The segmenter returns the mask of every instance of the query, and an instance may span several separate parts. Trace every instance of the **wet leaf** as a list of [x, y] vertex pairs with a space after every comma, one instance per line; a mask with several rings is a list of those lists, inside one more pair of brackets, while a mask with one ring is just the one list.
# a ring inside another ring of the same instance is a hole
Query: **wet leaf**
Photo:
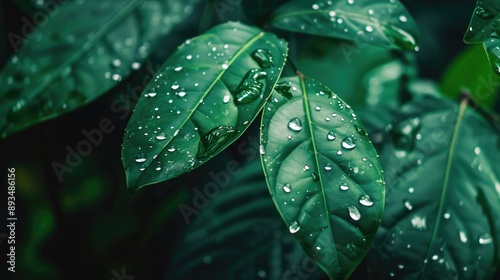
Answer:
[[[53, 14], [47, 18], [39, 28], [33, 27], [35, 31], [22, 44], [18, 54], [12, 57], [0, 74], [0, 135], [4, 137], [39, 122], [51, 119], [90, 102], [106, 92], [128, 76], [134, 69], [138, 69], [162, 35], [169, 33], [175, 23], [188, 16], [192, 9], [185, 9], [186, 5], [190, 7], [200, 0], [178, 1], [140, 0], [122, 1], [86, 1], [70, 2], [56, 7]], [[24, 38], [7, 37], [16, 50]]]
[[293, 97], [290, 101], [275, 91], [264, 111], [262, 130], [262, 160], [270, 192], [277, 208], [290, 231], [303, 248], [332, 279], [344, 279], [359, 265], [371, 244], [381, 218], [384, 206], [384, 184], [382, 172], [376, 153], [361, 123], [351, 108], [327, 88], [308, 78], [294, 77], [281, 80], [280, 83], [289, 83]]
[[331, 37], [380, 46], [408, 50], [416, 50], [417, 44], [418, 30], [413, 18], [399, 1], [379, 0], [357, 0], [335, 1], [322, 0], [312, 3], [308, 1], [296, 0], [280, 7], [272, 16], [271, 25], [285, 30], [315, 35]]
[[464, 36], [464, 42], [471, 44], [476, 43], [482, 43], [487, 53], [491, 66], [496, 74], [500, 76], [500, 41], [499, 37], [500, 33], [500, 2], [493, 0], [481, 0], [477, 2], [468, 28]]
[[386, 173], [387, 185], [386, 210], [372, 250], [368, 258], [369, 275], [374, 279], [491, 279], [500, 262], [500, 166], [500, 140], [499, 133], [492, 128], [491, 124], [467, 106], [467, 102], [462, 102], [461, 107], [438, 98], [424, 97], [414, 102], [402, 107], [393, 124], [390, 132], [392, 138], [385, 142], [381, 156], [381, 160], [384, 166], [393, 166]]
[[[218, 194], [211, 198], [204, 196], [205, 188], [200, 184], [198, 188], [201, 194], [194, 196], [179, 206], [183, 214], [189, 221], [186, 230], [176, 242], [177, 246], [172, 251], [172, 257], [167, 274], [167, 279], [212, 279], [216, 280], [235, 279], [298, 279], [305, 274], [311, 280], [320, 280], [325, 276], [319, 268], [303, 251], [288, 233], [288, 229], [281, 223], [279, 214], [275, 210], [267, 189], [261, 166], [259, 161], [255, 161], [246, 166], [238, 167], [238, 173], [228, 174], [231, 178], [230, 184], [220, 188]], [[195, 206], [194, 201], [202, 202], [206, 198], [206, 206], [200, 209]]]
[[[216, 155], [240, 136], [248, 127], [259, 112], [273, 89], [282, 70], [287, 52], [286, 43], [273, 35], [239, 23], [226, 23], [213, 28], [197, 38], [185, 42], [166, 62], [147, 86], [140, 99], [126, 130], [122, 154], [129, 188], [134, 191], [144, 186], [174, 178], [199, 166]], [[266, 53], [257, 58], [255, 53]]]

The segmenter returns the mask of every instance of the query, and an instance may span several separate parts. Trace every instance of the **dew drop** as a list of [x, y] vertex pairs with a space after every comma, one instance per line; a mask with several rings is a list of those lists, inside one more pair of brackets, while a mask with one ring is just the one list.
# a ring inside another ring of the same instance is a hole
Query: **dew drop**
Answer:
[[274, 62], [272, 54], [270, 50], [266, 49], [258, 49], [251, 54], [252, 58], [258, 63], [261, 68], [270, 68], [274, 66]]
[[265, 155], [266, 152], [265, 149], [264, 145], [260, 145], [259, 147], [259, 151], [261, 155]]
[[350, 205], [348, 206], [347, 206], [349, 214], [349, 215], [352, 219], [356, 221], [360, 220], [361, 216], [360, 212], [359, 211], [355, 206]]
[[229, 65], [228, 67], [228, 64], [225, 63], [221, 65], [221, 68], [224, 70], [228, 69]]
[[300, 230], [300, 226], [298, 222], [296, 221], [292, 222], [292, 223], [289, 228], [290, 233], [294, 234], [295, 233], [299, 231]]
[[325, 170], [327, 171], [331, 171], [332, 169], [332, 167], [331, 163], [326, 163], [324, 167]]
[[408, 20], [406, 16], [402, 15], [400, 16], [399, 17], [399, 21], [400, 21], [404, 23], [406, 23]]
[[288, 124], [288, 128], [293, 131], [297, 132], [301, 131], [303, 127], [302, 128], [302, 124], [299, 118], [294, 118], [290, 120]]
[[491, 235], [487, 233], [483, 234], [479, 237], [479, 243], [482, 245], [486, 245], [492, 243], [493, 240]]
[[230, 95], [225, 95], [223, 99], [223, 103], [227, 104], [228, 102], [229, 104], [230, 99]]
[[359, 198], [359, 203], [364, 206], [371, 207], [369, 206], [373, 206], [373, 204], [374, 204], [369, 195], [361, 195]]
[[462, 243], [466, 243], [468, 240], [467, 236], [466, 236], [465, 232], [461, 231], [460, 230], [459, 235], [460, 239]]
[[348, 187], [347, 183], [343, 183], [342, 185], [341, 183], [340, 189], [343, 191], [345, 191], [349, 190], [349, 185]]
[[140, 153], [136, 155], [135, 161], [138, 163], [142, 163], [146, 161], [147, 159], [146, 155], [144, 153]]
[[331, 131], [327, 134], [327, 139], [330, 141], [332, 141], [336, 139], [336, 135], [335, 132]]
[[354, 138], [350, 137], [346, 137], [342, 142], [342, 147], [348, 150], [351, 150], [355, 148], [356, 146]]
[[291, 185], [288, 183], [287, 183], [283, 186], [283, 190], [287, 193], [290, 193], [291, 191]]
[[405, 207], [409, 210], [411, 211], [413, 208], [413, 207], [409, 201], [408, 200], [404, 200], [403, 202]]
[[316, 106], [315, 109], [317, 111], [321, 111], [322, 107], [320, 106]]
[[166, 140], [167, 136], [166, 138], [166, 135], [163, 133], [159, 134], [156, 136], [156, 139], [161, 141]]

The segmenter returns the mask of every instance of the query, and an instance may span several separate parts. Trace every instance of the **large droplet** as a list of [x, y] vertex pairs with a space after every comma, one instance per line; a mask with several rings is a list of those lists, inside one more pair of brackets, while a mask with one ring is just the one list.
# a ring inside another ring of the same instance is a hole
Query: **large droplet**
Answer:
[[264, 87], [263, 83], [259, 82], [259, 80], [263, 79], [267, 76], [266, 72], [259, 69], [253, 69], [248, 71], [239, 85], [236, 90], [236, 94], [235, 103], [238, 104], [247, 104], [252, 102], [259, 98]]
[[364, 206], [368, 206], [367, 207], [373, 206], [374, 202], [372, 201], [370, 196], [368, 195], [361, 195], [359, 198], [359, 203]]
[[283, 186], [283, 190], [287, 193], [290, 193], [291, 191], [291, 185], [288, 183], [287, 183]]
[[221, 147], [228, 143], [237, 133], [236, 127], [230, 126], [220, 126], [213, 129], [202, 138], [199, 144], [199, 148], [197, 158], [203, 158], [211, 155], [214, 153]]
[[259, 151], [261, 155], [265, 155], [266, 152], [265, 149], [264, 145], [260, 145], [259, 147]]
[[331, 141], [335, 140], [337, 136], [336, 136], [335, 132], [331, 131], [327, 134], [327, 138], [330, 142]]
[[295, 233], [299, 231], [300, 230], [300, 226], [298, 222], [296, 221], [292, 222], [292, 223], [289, 228], [290, 233], [294, 234]]
[[347, 183], [343, 183], [340, 185], [340, 189], [343, 191], [345, 191], [349, 190], [349, 185], [348, 187]]
[[349, 214], [349, 215], [352, 219], [356, 221], [360, 220], [361, 216], [360, 212], [359, 211], [355, 206], [350, 205], [348, 206], [347, 206]]
[[356, 145], [355, 141], [353, 137], [346, 137], [342, 142], [342, 147], [348, 150], [351, 150], [355, 148], [356, 146]]
[[288, 124], [288, 128], [293, 131], [297, 132], [301, 131], [303, 127], [302, 128], [302, 124], [299, 118], [294, 118], [290, 120]]
[[252, 58], [258, 63], [260, 67], [265, 68], [269, 68], [274, 66], [274, 63], [271, 51], [267, 49], [258, 49], [252, 53]]
[[136, 155], [135, 161], [138, 163], [142, 163], [146, 161], [147, 159], [146, 155], [144, 153], [140, 153]]
[[166, 137], [165, 133], [161, 133], [157, 135], [156, 138], [156, 139], [161, 141], [166, 140], [167, 137]]
[[492, 243], [493, 240], [491, 235], [488, 233], [484, 233], [486, 234], [482, 234], [479, 238], [479, 243], [483, 245], [486, 245]]

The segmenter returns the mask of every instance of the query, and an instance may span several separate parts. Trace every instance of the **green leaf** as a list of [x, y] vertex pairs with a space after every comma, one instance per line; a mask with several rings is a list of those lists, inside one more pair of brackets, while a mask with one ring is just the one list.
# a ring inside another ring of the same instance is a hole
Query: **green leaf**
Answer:
[[415, 22], [409, 13], [399, 1], [377, 0], [356, 0], [338, 1], [320, 0], [311, 5], [311, 1], [296, 0], [279, 8], [272, 16], [271, 25], [285, 30], [315, 35], [331, 37], [371, 44], [378, 46], [408, 50], [415, 50], [417, 46], [418, 29]]
[[[289, 279], [295, 279], [306, 274], [309, 280], [320, 280], [324, 275], [318, 267], [305, 255], [303, 251], [288, 233], [288, 229], [282, 224], [267, 190], [261, 166], [259, 161], [255, 161], [246, 166], [238, 167], [236, 174], [232, 173], [230, 184], [216, 190], [221, 192], [211, 199], [205, 196], [205, 189], [201, 184], [197, 189], [200, 193], [179, 206], [182, 215], [190, 215], [190, 222], [173, 249], [166, 279], [212, 279], [216, 280], [237, 279], [270, 279], [274, 280]], [[204, 198], [207, 203], [203, 208], [197, 208], [193, 202], [202, 202]]]
[[375, 235], [384, 207], [384, 181], [377, 155], [361, 123], [349, 106], [341, 100], [327, 88], [308, 78], [294, 77], [281, 80], [279, 85], [289, 85], [293, 98], [288, 99], [275, 92], [264, 113], [262, 126], [261, 153], [268, 186], [277, 208], [290, 231], [305, 250], [332, 279], [343, 279], [350, 275], [363, 259]]
[[226, 23], [213, 28], [195, 39], [186, 41], [166, 62], [147, 86], [139, 101], [126, 130], [122, 155], [129, 188], [134, 191], [144, 186], [174, 178], [199, 166], [217, 154], [239, 137], [248, 127], [262, 108], [275, 85], [284, 65], [287, 52], [286, 43], [272, 34], [263, 32], [259, 29], [238, 23]]
[[386, 209], [373, 249], [368, 257], [369, 275], [374, 279], [384, 279], [392, 277], [399, 279], [490, 279], [500, 264], [500, 155], [500, 134], [481, 116], [467, 106], [466, 100], [459, 106], [447, 101], [429, 97], [424, 97], [401, 108], [390, 131], [392, 138], [387, 140], [381, 154], [381, 160], [386, 169], [387, 188]]
[[468, 89], [476, 101], [487, 108], [491, 108], [494, 104], [500, 87], [500, 78], [495, 76], [492, 72], [483, 48], [478, 45], [470, 47], [455, 59], [444, 73], [441, 84], [441, 90], [445, 96], [447, 96], [454, 100], [460, 96], [460, 93], [464, 87]]
[[500, 2], [493, 0], [478, 0], [469, 25], [469, 27], [464, 36], [464, 42], [471, 44], [474, 43], [482, 43], [491, 37], [492, 34], [500, 32], [500, 28], [498, 22], [500, 19]]
[[[23, 44], [19, 53], [11, 58], [0, 75], [0, 135], [4, 137], [39, 122], [53, 118], [90, 102], [106, 92], [130, 74], [132, 70], [138, 69], [143, 61], [149, 54], [161, 35], [169, 33], [175, 23], [190, 15], [184, 5], [192, 5], [200, 0], [180, 1], [138, 0], [122, 1], [85, 1], [81, 3], [70, 3], [58, 6], [42, 25], [36, 29]], [[21, 39], [16, 39], [16, 47]]]
[[491, 66], [496, 74], [500, 76], [500, 40], [499, 36], [500, 30], [499, 24], [500, 20], [500, 2], [493, 0], [482, 0], [477, 2], [476, 6], [474, 11], [468, 28], [464, 36], [464, 42], [469, 44], [478, 43], [482, 43], [487, 53]]

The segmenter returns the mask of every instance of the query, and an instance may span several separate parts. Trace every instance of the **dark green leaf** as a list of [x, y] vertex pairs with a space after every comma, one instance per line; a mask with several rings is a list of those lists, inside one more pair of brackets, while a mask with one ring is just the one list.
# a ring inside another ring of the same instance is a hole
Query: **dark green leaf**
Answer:
[[384, 206], [384, 184], [382, 172], [376, 153], [361, 123], [349, 106], [341, 100], [327, 88], [310, 79], [294, 77], [281, 80], [290, 84], [293, 98], [289, 100], [275, 92], [264, 111], [262, 130], [262, 159], [268, 185], [276, 206], [290, 231], [305, 250], [332, 279], [344, 279], [359, 265], [371, 244], [381, 218]]
[[0, 75], [0, 132], [3, 137], [39, 122], [50, 119], [88, 103], [104, 93], [130, 74], [132, 70], [140, 67], [140, 63], [147, 57], [160, 36], [168, 33], [176, 23], [188, 15], [191, 9], [185, 9], [185, 5], [192, 5], [200, 0], [179, 1], [143, 0], [121, 1], [88, 1], [60, 5], [34, 33], [23, 44], [20, 52], [9, 61]]
[[500, 78], [495, 76], [492, 72], [483, 48], [478, 45], [470, 47], [465, 51], [449, 66], [442, 79], [441, 86], [442, 93], [452, 99], [457, 99], [460, 95], [460, 93], [464, 87], [468, 89], [476, 101], [487, 108], [491, 108], [495, 101], [500, 87]]
[[500, 179], [500, 140], [498, 132], [478, 114], [467, 107], [467, 101], [462, 102], [460, 107], [447, 101], [429, 97], [425, 97], [403, 107], [395, 120], [391, 131], [392, 139], [386, 141], [381, 156], [382, 163], [388, 168], [386, 173], [387, 187], [386, 211], [373, 248], [368, 258], [369, 274], [374, 279], [482, 279], [490, 279], [500, 263]]
[[500, 28], [498, 23], [500, 20], [500, 2], [496, 0], [478, 0], [469, 25], [469, 27], [464, 36], [464, 41], [467, 43], [482, 43], [491, 37], [492, 34], [500, 32]]
[[[223, 188], [219, 189], [220, 193], [212, 199], [204, 196], [205, 189], [201, 186], [197, 189], [202, 194], [195, 196], [188, 202], [179, 206], [184, 215], [193, 215], [185, 232], [172, 252], [172, 257], [166, 279], [209, 279], [213, 280], [242, 279], [269, 279], [273, 280], [290, 279], [300, 279], [319, 280], [324, 275], [311, 259], [306, 256], [285, 227], [281, 222], [265, 185], [265, 180], [258, 160], [242, 168], [238, 168], [238, 174], [232, 174], [231, 183]], [[207, 206], [197, 209], [193, 201], [201, 202], [206, 197]], [[191, 209], [195, 211], [196, 217], [191, 213]]]
[[[149, 84], [140, 99], [127, 128], [122, 152], [129, 188], [134, 191], [144, 186], [176, 177], [197, 167], [216, 155], [241, 135], [251, 123], [263, 106], [275, 85], [284, 65], [287, 52], [286, 43], [273, 35], [239, 23], [228, 23], [213, 28], [195, 39], [186, 41], [168, 60]], [[263, 52], [265, 56], [256, 55]]]
[[379, 0], [355, 0], [337, 1], [323, 0], [312, 3], [310, 1], [296, 0], [281, 7], [273, 14], [271, 22], [272, 25], [285, 30], [315, 35], [332, 37], [366, 43], [384, 47], [399, 48], [406, 50], [415, 50], [417, 46], [417, 38], [418, 32], [416, 24], [408, 12], [399, 1]]
[[483, 43], [485, 49], [488, 55], [491, 66], [496, 74], [500, 76], [500, 39], [499, 37], [500, 29], [499, 25], [500, 21], [500, 2], [495, 0], [478, 0], [469, 26], [464, 36], [464, 41], [469, 44], [478, 43]]

